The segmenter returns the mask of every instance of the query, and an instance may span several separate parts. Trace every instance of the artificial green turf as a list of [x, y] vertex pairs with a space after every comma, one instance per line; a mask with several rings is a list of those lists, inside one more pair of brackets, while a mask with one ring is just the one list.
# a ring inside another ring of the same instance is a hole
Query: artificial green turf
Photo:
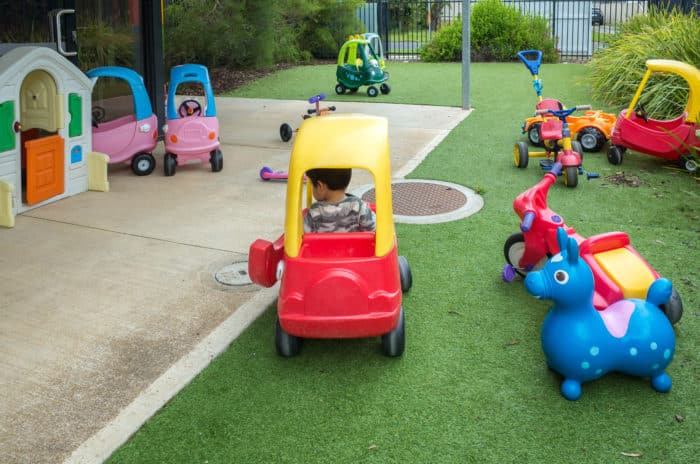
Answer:
[[[529, 297], [520, 281], [507, 284], [500, 279], [504, 240], [518, 229], [518, 220], [511, 208], [513, 198], [542, 177], [536, 162], [523, 171], [512, 167], [512, 143], [524, 139], [518, 127], [534, 108], [535, 99], [528, 72], [520, 64], [474, 64], [472, 68], [472, 115], [462, 122], [409, 177], [444, 180], [469, 186], [482, 194], [486, 205], [478, 214], [459, 221], [429, 225], [396, 224], [399, 247], [411, 264], [414, 286], [405, 297], [407, 348], [401, 359], [382, 357], [378, 340], [306, 340], [299, 357], [284, 360], [274, 352], [274, 308], [270, 308], [222, 354], [111, 458], [109, 462], [260, 463], [606, 463], [625, 462], [692, 463], [700, 451], [699, 266], [700, 205], [697, 181], [687, 174], [665, 169], [661, 159], [630, 153], [621, 166], [608, 165], [604, 154], [584, 154], [584, 168], [602, 175], [569, 190], [559, 183], [550, 189], [550, 205], [584, 236], [614, 230], [628, 231], [634, 246], [660, 273], [672, 279], [685, 303], [684, 318], [676, 325], [677, 343], [676, 356], [668, 371], [674, 382], [670, 394], [655, 393], [647, 380], [615, 374], [584, 385], [582, 399], [571, 403], [559, 394], [559, 376], [547, 370], [540, 347], [539, 329], [549, 303]], [[375, 100], [460, 105], [459, 65], [436, 65], [391, 63], [393, 92]], [[333, 85], [327, 77], [328, 66], [283, 71], [240, 91], [237, 96], [303, 99]], [[587, 87], [576, 84], [587, 69], [580, 65], [545, 65], [541, 70], [546, 96], [556, 96], [569, 105], [591, 103]], [[639, 188], [615, 184], [607, 177], [619, 172], [641, 179]], [[335, 100], [371, 100], [359, 95], [331, 97]], [[622, 453], [641, 453], [641, 458], [629, 458]]]

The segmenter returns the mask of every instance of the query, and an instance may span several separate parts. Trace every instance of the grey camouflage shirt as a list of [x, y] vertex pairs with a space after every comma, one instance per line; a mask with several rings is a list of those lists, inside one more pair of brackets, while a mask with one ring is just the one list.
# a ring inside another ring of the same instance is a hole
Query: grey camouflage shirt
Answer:
[[304, 217], [304, 232], [341, 232], [374, 231], [376, 226], [374, 213], [362, 199], [347, 193], [345, 198], [337, 203], [321, 201], [317, 201], [310, 206], [307, 213]]

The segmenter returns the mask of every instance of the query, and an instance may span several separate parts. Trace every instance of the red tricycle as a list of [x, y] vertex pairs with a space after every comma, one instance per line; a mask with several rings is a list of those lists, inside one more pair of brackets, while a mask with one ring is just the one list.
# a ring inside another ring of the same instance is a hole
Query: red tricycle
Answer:
[[[616, 119], [614, 114], [605, 113], [599, 110], [588, 110], [581, 116], [568, 116], [567, 121], [571, 131], [572, 139], [578, 141], [586, 152], [596, 152], [600, 150], [608, 139]], [[530, 72], [533, 77], [532, 83], [536, 93], [538, 101], [536, 105], [536, 110], [552, 109], [557, 110], [566, 109], [562, 102], [553, 98], [542, 98], [542, 92], [543, 86], [538, 74], [542, 58], [542, 52], [538, 50], [526, 50], [518, 53], [517, 56]], [[543, 141], [540, 134], [541, 125], [550, 118], [546, 113], [535, 113], [535, 115], [526, 119], [521, 128], [522, 133], [527, 134], [529, 142], [535, 146], [543, 146]]]
[[[311, 117], [315, 114], [319, 116], [324, 115], [336, 110], [336, 106], [320, 107], [320, 102], [326, 98], [325, 94], [321, 93], [308, 99], [309, 104], [316, 105], [312, 108], [306, 110], [308, 111], [302, 115], [302, 119], [307, 119]], [[289, 123], [283, 123], [280, 127], [280, 139], [285, 142], [291, 140], [294, 131]]]
[[[621, 111], [613, 130], [607, 157], [609, 162], [614, 165], [621, 165], [626, 148], [642, 153], [672, 161], [676, 161], [689, 172], [697, 170], [697, 154], [700, 150], [700, 127], [697, 122], [700, 117], [700, 70], [689, 64], [672, 60], [651, 59], [646, 61], [647, 70], [628, 108]], [[685, 110], [678, 117], [668, 120], [657, 120], [649, 118], [644, 108], [639, 102], [643, 90], [653, 72], [663, 72], [678, 75], [686, 81], [689, 89]]]
[[[608, 232], [585, 238], [578, 234], [574, 228], [565, 225], [563, 218], [547, 207], [547, 194], [562, 168], [561, 163], [554, 163], [551, 170], [545, 173], [542, 180], [516, 197], [512, 207], [521, 220], [520, 227], [521, 231], [508, 237], [504, 245], [504, 253], [507, 263], [503, 269], [502, 276], [504, 281], [513, 281], [516, 275], [524, 276], [531, 271], [541, 268], [547, 260], [560, 252], [556, 236], [558, 227], [564, 228], [568, 236], [574, 238], [579, 245], [580, 255], [590, 267], [594, 276], [594, 291], [593, 304], [598, 310], [603, 310], [615, 302], [624, 298], [646, 298], [648, 288], [660, 276], [636, 250], [631, 246], [629, 236], [623, 232]], [[682, 315], [683, 308], [681, 299], [674, 287], [670, 302], [661, 306], [671, 323], [677, 323]]]
[[[308, 99], [308, 103], [316, 105], [312, 108], [306, 110], [308, 111], [302, 115], [302, 120], [310, 118], [315, 114], [319, 116], [325, 115], [336, 110], [336, 106], [321, 107], [319, 102], [326, 98], [325, 94], [319, 94]], [[274, 170], [268, 166], [263, 166], [259, 173], [261, 179], [266, 181], [271, 180], [287, 180], [288, 176], [287, 172], [283, 170]], [[280, 127], [280, 138], [285, 142], [289, 141], [295, 131], [292, 128], [288, 123], [283, 123]]]
[[[355, 338], [380, 336], [383, 352], [388, 356], [401, 356], [405, 347], [404, 313], [402, 306], [402, 293], [411, 289], [412, 277], [407, 260], [398, 254], [392, 213], [390, 160], [388, 140], [388, 123], [385, 118], [356, 114], [344, 114], [303, 120], [291, 153], [286, 198], [285, 233], [274, 242], [258, 239], [250, 246], [248, 267], [251, 280], [258, 285], [270, 287], [280, 280], [275, 338], [277, 353], [286, 357], [298, 354], [302, 338]], [[312, 182], [303, 183], [306, 171], [316, 168], [348, 168], [365, 170], [373, 174], [376, 196], [376, 230], [371, 232], [303, 233], [303, 196], [308, 207], [312, 200]]]
[[571, 108], [558, 110], [552, 109], [538, 109], [535, 114], [540, 115], [548, 114], [554, 117], [547, 118], [541, 125], [540, 130], [541, 137], [546, 151], [529, 152], [527, 143], [521, 141], [516, 143], [514, 150], [514, 165], [519, 168], [527, 168], [530, 157], [546, 157], [546, 167], [549, 168], [553, 162], [559, 162], [562, 166], [563, 182], [568, 187], [576, 187], [578, 183], [578, 174], [583, 172], [582, 167], [583, 150], [580, 142], [571, 139], [571, 133], [567, 119], [574, 112], [578, 110], [589, 109], [591, 105], [579, 105]]

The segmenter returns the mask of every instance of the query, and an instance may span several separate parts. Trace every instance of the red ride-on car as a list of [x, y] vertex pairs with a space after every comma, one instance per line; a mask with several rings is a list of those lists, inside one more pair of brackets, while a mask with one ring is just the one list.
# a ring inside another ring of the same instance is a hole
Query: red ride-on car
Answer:
[[[285, 233], [274, 242], [258, 239], [249, 248], [249, 275], [254, 283], [268, 287], [280, 280], [275, 339], [277, 353], [286, 357], [298, 354], [302, 338], [350, 338], [381, 337], [382, 351], [388, 356], [401, 356], [405, 347], [404, 313], [402, 306], [402, 293], [410, 289], [412, 282], [411, 272], [406, 259], [398, 254], [392, 211], [390, 161], [388, 139], [388, 124], [385, 118], [355, 114], [330, 115], [319, 118], [310, 118], [303, 121], [295, 138], [291, 154], [286, 199]], [[376, 232], [303, 233], [303, 196], [308, 207], [313, 199], [311, 182], [304, 182], [305, 172], [315, 168], [349, 168], [366, 170], [373, 175], [376, 197]]]
[[[700, 117], [700, 70], [689, 64], [672, 60], [652, 59], [646, 61], [647, 70], [628, 108], [621, 111], [612, 132], [611, 143], [608, 152], [608, 161], [614, 165], [621, 165], [626, 148], [671, 161], [675, 161], [690, 172], [697, 171], [697, 154], [700, 149], [700, 127], [697, 122]], [[650, 118], [644, 108], [639, 102], [642, 93], [651, 75], [656, 72], [670, 73], [682, 77], [688, 85], [688, 96], [685, 109], [678, 117], [668, 120], [658, 120]]]

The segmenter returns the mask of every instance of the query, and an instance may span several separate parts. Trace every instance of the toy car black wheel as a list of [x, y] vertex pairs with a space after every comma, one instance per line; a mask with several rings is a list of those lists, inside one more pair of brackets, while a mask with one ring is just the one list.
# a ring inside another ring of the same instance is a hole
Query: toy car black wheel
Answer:
[[527, 132], [528, 136], [528, 139], [531, 144], [535, 146], [542, 147], [543, 145], [540, 132], [541, 123], [535, 123], [530, 126]]
[[681, 319], [683, 311], [683, 306], [682, 301], [680, 296], [674, 287], [672, 290], [672, 293], [668, 303], [660, 305], [660, 308], [664, 313], [672, 324], [676, 324]]
[[156, 163], [155, 158], [149, 153], [140, 153], [132, 158], [131, 165], [132, 171], [138, 176], [143, 176], [148, 175], [155, 169]]
[[620, 165], [623, 160], [623, 150], [617, 146], [611, 145], [608, 150], [607, 154], [607, 158], [610, 164], [616, 165]]
[[398, 256], [399, 273], [402, 292], [408, 292], [412, 286], [412, 273], [407, 259], [403, 256]]
[[300, 338], [285, 332], [280, 323], [279, 318], [276, 318], [275, 344], [277, 352], [280, 356], [287, 357], [292, 357], [297, 355], [300, 350]]
[[516, 143], [514, 147], [514, 163], [516, 167], [521, 168], [526, 168], [529, 162], [529, 158], [528, 147], [526, 143], [521, 141]]
[[577, 186], [578, 182], [578, 166], [567, 166], [563, 171], [563, 180], [566, 187], [573, 188]]
[[170, 153], [166, 153], [164, 157], [164, 172], [165, 176], [172, 176], [175, 174], [177, 163], [175, 155]]
[[279, 132], [280, 130], [280, 136], [281, 140], [285, 142], [289, 141], [292, 137], [293, 133], [293, 130], [291, 126], [287, 123], [283, 123], [280, 127]]
[[404, 313], [403, 308], [401, 308], [397, 327], [387, 334], [382, 335], [381, 340], [383, 353], [387, 356], [392, 357], [397, 357], [402, 355], [405, 349], [405, 330]]
[[223, 167], [223, 155], [221, 149], [215, 149], [210, 154], [210, 161], [212, 172], [220, 172]]
[[682, 168], [683, 168], [689, 172], [693, 172], [697, 171], [698, 167], [698, 163], [696, 160], [689, 156], [683, 156], [685, 157], [681, 157], [679, 161]]
[[338, 83], [335, 87], [335, 90], [336, 94], [341, 95], [345, 93], [346, 89], [346, 87], [342, 84]]
[[596, 152], [600, 150], [606, 142], [606, 138], [604, 134], [598, 128], [592, 127], [587, 127], [578, 132], [578, 140], [581, 144], [584, 150], [588, 152]]
[[380, 86], [380, 90], [382, 94], [389, 94], [391, 90], [391, 89], [390, 85], [386, 83], [382, 83]]
[[523, 233], [515, 233], [508, 237], [504, 245], [504, 255], [507, 263], [511, 265], [517, 274], [524, 277], [527, 273], [522, 269], [520, 267], [520, 261], [524, 255], [525, 251], [525, 241]]
[[370, 97], [374, 97], [378, 96], [379, 92], [379, 91], [376, 86], [369, 86], [367, 89], [367, 95]]

